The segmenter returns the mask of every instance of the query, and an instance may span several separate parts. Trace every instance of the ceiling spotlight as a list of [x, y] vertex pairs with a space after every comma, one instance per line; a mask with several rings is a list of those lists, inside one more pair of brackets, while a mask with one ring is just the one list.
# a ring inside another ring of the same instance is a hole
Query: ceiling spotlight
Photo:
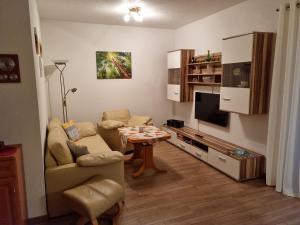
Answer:
[[127, 13], [124, 17], [124, 21], [127, 22], [131, 21], [130, 20], [130, 15], [128, 14]]
[[132, 17], [135, 21], [139, 22], [142, 22], [143, 20], [143, 15], [141, 13], [141, 7], [132, 7], [128, 9], [128, 13], [124, 16], [124, 20], [125, 22], [129, 22]]

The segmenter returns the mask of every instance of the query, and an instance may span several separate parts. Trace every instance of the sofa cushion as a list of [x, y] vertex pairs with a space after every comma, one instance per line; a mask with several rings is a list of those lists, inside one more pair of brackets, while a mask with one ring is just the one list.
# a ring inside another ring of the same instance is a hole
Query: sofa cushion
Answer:
[[129, 110], [125, 109], [122, 109], [118, 110], [108, 111], [103, 113], [103, 117], [102, 119], [103, 121], [108, 120], [113, 120], [120, 121], [126, 124], [128, 123], [126, 122], [128, 122], [130, 118], [130, 114]]
[[74, 160], [75, 162], [77, 158], [84, 155], [89, 154], [89, 152], [87, 146], [79, 145], [71, 141], [67, 141], [67, 144], [70, 150]]
[[125, 124], [123, 122], [114, 120], [105, 120], [107, 121], [103, 121], [99, 123], [99, 126], [105, 129], [106, 130], [111, 130], [123, 127]]
[[88, 149], [90, 153], [96, 153], [108, 151], [112, 151], [111, 150], [104, 140], [103, 140], [101, 136], [97, 134], [97, 135], [86, 137], [79, 140], [75, 142], [76, 144], [81, 145], [87, 146]]
[[73, 158], [69, 149], [67, 145], [67, 141], [68, 139], [62, 127], [55, 127], [50, 130], [48, 136], [48, 148], [51, 154], [55, 159], [58, 165], [63, 165], [71, 163], [74, 163]]
[[50, 129], [57, 127], [62, 127], [62, 123], [58, 118], [54, 118], [53, 120], [52, 118], [48, 124], [48, 130], [52, 130]]
[[105, 165], [121, 161], [122, 159], [123, 161], [123, 154], [119, 152], [115, 151], [109, 151], [105, 152], [99, 153], [88, 154], [78, 157], [76, 163], [80, 166], [88, 167], [93, 166], [98, 166]]
[[127, 125], [131, 127], [132, 126], [137, 126], [146, 125], [150, 120], [151, 122], [151, 118], [146, 116], [132, 116], [129, 120]]
[[80, 137], [81, 138], [92, 136], [96, 135], [97, 133], [96, 128], [93, 123], [89, 122], [76, 122], [75, 125], [76, 128], [78, 129]]

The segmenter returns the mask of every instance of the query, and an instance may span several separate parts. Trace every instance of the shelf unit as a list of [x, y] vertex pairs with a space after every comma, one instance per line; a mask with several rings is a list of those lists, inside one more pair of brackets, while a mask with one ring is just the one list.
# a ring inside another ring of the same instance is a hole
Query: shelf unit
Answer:
[[189, 88], [193, 90], [193, 86], [195, 85], [212, 86], [221, 86], [222, 74], [221, 53], [212, 53], [212, 61], [206, 61], [207, 57], [207, 55], [201, 55], [194, 57], [196, 61], [195, 63], [188, 63], [187, 65], [188, 69], [187, 84], [191, 86], [192, 87]]
[[194, 55], [194, 50], [192, 49], [182, 49], [174, 51], [168, 52], [168, 77], [167, 98], [170, 100], [178, 102], [184, 102], [191, 101], [192, 99], [192, 93], [190, 92], [190, 88], [186, 81], [187, 81], [187, 71], [186, 64], [191, 60]]
[[[261, 177], [264, 173], [265, 159], [263, 155], [257, 153], [234, 144], [225, 141], [215, 137], [188, 127], [178, 128], [174, 128], [165, 125], [161, 128], [171, 134], [171, 139], [166, 140], [173, 144], [181, 149], [186, 152], [201, 160], [229, 176], [238, 181], [243, 181]], [[250, 154], [246, 157], [239, 157], [231, 153], [235, 149], [242, 149], [246, 150]]]

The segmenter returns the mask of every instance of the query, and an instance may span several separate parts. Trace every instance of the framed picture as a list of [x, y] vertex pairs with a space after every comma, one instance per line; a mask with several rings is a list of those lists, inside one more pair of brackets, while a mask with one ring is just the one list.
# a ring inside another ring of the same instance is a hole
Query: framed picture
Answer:
[[21, 82], [20, 76], [20, 72], [18, 55], [16, 54], [0, 54], [0, 83], [17, 83]]
[[131, 52], [115, 52], [101, 51], [97, 51], [96, 54], [97, 79], [131, 79], [132, 77], [132, 67], [131, 56]]

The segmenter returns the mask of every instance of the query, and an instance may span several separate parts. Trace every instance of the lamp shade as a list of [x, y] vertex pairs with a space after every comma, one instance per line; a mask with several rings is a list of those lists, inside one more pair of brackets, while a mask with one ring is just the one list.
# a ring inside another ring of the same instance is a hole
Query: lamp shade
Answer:
[[52, 60], [52, 62], [56, 65], [66, 65], [69, 60]]

